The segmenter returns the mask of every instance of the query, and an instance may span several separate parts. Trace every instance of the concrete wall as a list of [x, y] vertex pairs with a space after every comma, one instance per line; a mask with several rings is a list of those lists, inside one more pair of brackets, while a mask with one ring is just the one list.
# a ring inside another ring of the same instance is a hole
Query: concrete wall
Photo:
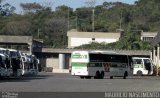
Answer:
[[157, 69], [155, 70], [157, 71], [156, 75], [158, 76], [159, 75], [158, 71], [159, 69], [157, 68], [160, 68], [160, 33], [158, 33], [158, 34], [151, 42], [152, 52], [151, 50], [152, 54], [151, 52], [151, 58], [156, 66]]
[[57, 58], [47, 58], [46, 61], [46, 67], [52, 67], [54, 69], [59, 69], [59, 62], [58, 64], [59, 59]]
[[158, 32], [141, 32], [141, 40], [145, 41], [149, 41], [153, 40], [156, 35], [157, 37]]
[[121, 33], [119, 32], [82, 32], [72, 31], [73, 30], [67, 32], [68, 40], [68, 48], [73, 48], [77, 46], [79, 46], [85, 44], [89, 44], [91, 42], [99, 42], [99, 43], [103, 42], [110, 43], [118, 41], [121, 36]]
[[31, 36], [13, 36], [1, 35], [0, 38], [0, 43], [19, 43], [21, 44], [24, 43], [22, 44], [26, 43], [24, 44], [32, 43], [32, 41], [33, 37]]
[[[60, 66], [63, 66], [61, 65], [62, 63], [60, 65], [60, 60], [58, 59], [60, 59], [58, 55], [57, 57], [55, 56], [53, 57], [48, 57], [41, 59], [41, 64], [42, 62], [43, 67], [52, 67], [54, 71], [54, 69], [60, 69]], [[70, 63], [70, 54], [64, 54], [65, 56], [64, 55], [65, 59], [64, 57], [64, 64], [63, 62], [64, 66], [63, 69], [69, 69]]]

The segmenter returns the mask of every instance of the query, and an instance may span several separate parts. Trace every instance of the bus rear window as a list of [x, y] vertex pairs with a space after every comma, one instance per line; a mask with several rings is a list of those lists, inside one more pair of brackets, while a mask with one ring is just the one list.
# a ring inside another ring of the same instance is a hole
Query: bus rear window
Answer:
[[133, 62], [135, 64], [142, 64], [142, 60], [140, 59], [134, 59]]

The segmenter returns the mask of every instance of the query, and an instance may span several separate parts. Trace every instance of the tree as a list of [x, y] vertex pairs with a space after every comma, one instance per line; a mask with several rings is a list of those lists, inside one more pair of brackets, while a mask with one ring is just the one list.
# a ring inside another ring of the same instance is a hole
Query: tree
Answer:
[[8, 22], [5, 28], [5, 33], [8, 35], [31, 35], [32, 31], [31, 33], [31, 23], [27, 20], [23, 20], [21, 21], [12, 21]]
[[13, 14], [16, 9], [15, 7], [10, 5], [9, 3], [5, 3], [4, 5], [0, 5], [0, 15], [5, 16], [9, 16]]
[[38, 10], [42, 10], [43, 8], [44, 7], [39, 4], [35, 2], [33, 3], [21, 3], [20, 5], [24, 11], [24, 12], [28, 14], [32, 14], [38, 11]]
[[76, 12], [77, 18], [78, 27], [79, 31], [92, 31], [92, 10], [91, 12], [90, 8], [83, 7], [81, 8], [77, 8], [75, 14]]
[[[75, 11], [73, 8], [64, 5], [56, 7], [54, 11], [52, 10], [50, 4], [49, 7], [45, 5], [45, 6], [38, 3], [23, 3], [20, 5], [24, 11], [25, 14], [21, 15], [14, 13], [15, 8], [8, 4], [3, 4], [3, 6], [1, 2], [4, 0], [0, 0], [0, 30], [0, 34], [25, 35], [31, 35], [35, 38], [39, 38], [44, 39], [44, 44], [50, 46], [58, 48], [66, 46], [67, 39], [66, 35], [68, 28], [73, 29], [77, 28], [79, 32], [80, 31], [92, 31], [92, 15], [91, 6], [77, 8]], [[108, 48], [110, 49], [114, 48], [115, 49], [149, 49], [149, 42], [143, 42], [136, 38], [140, 38], [135, 33], [130, 31], [136, 30], [151, 31], [160, 31], [160, 12], [159, 14], [160, 6], [160, 0], [138, 0], [134, 5], [117, 2], [104, 2], [102, 5], [94, 6], [95, 10], [94, 22], [95, 28], [95, 32], [114, 32], [118, 30], [123, 29], [124, 33], [122, 37], [119, 42], [109, 44], [99, 43], [101, 44], [96, 43], [92, 43], [94, 47], [106, 49]], [[88, 3], [89, 5], [93, 4]]]
[[47, 44], [52, 46], [53, 47], [63, 47], [66, 43], [66, 39], [67, 41], [66, 37], [67, 33], [66, 35], [67, 31], [67, 24], [66, 19], [61, 18], [63, 19], [57, 18], [52, 18], [54, 19], [50, 19], [46, 20], [45, 25], [46, 39], [47, 37], [46, 42]]

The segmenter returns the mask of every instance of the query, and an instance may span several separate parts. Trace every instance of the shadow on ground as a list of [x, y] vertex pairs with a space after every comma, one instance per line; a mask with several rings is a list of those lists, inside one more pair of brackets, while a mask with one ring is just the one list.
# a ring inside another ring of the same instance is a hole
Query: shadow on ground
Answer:
[[[130, 76], [125, 79], [122, 78], [124, 77], [116, 77], [118, 76], [114, 77], [112, 78], [114, 79], [110, 79], [110, 77], [106, 77], [108, 76], [104, 77], [104, 79], [94, 79], [93, 77], [90, 79], [95, 80], [144, 80], [148, 79], [153, 80], [160, 80], [160, 77], [154, 76]], [[86, 80], [91, 80], [89, 79], [84, 79], [86, 78], [82, 79], [81, 78], [77, 76], [76, 78], [75, 76], [75, 79]]]
[[4, 77], [2, 78], [1, 76], [0, 81], [0, 83], [5, 82], [30, 82], [31, 80], [35, 80], [46, 79], [52, 77], [54, 77], [54, 74], [50, 73], [48, 73], [42, 72], [44, 73], [40, 73], [37, 75], [27, 75], [20, 77]]

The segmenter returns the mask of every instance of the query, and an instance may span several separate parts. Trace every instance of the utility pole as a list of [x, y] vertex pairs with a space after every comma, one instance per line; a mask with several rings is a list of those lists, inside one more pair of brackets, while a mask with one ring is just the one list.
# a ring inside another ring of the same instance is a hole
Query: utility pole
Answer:
[[69, 5], [68, 7], [68, 31], [70, 28], [70, 20], [69, 22], [70, 19], [69, 17], [70, 15]]
[[122, 12], [121, 10], [120, 17], [120, 30], [122, 30]]
[[92, 32], [96, 31], [95, 30], [95, 23], [94, 25], [95, 17], [94, 19], [95, 15], [95, 7], [96, 1], [94, 0], [86, 0], [88, 1], [84, 3], [88, 4], [86, 5], [92, 9]]
[[157, 63], [156, 61], [157, 65], [156, 63], [156, 69], [157, 71], [156, 76], [159, 76], [159, 69], [158, 71], [159, 65], [159, 59], [160, 49], [160, 45], [158, 43], [157, 48]]
[[92, 12], [92, 32], [94, 32], [95, 27], [94, 24], [95, 26], [94, 22], [95, 10], [93, 7]]
[[78, 15], [76, 10], [76, 29], [78, 32]]
[[38, 27], [38, 40], [40, 36], [39, 32], [40, 34], [40, 29]]

